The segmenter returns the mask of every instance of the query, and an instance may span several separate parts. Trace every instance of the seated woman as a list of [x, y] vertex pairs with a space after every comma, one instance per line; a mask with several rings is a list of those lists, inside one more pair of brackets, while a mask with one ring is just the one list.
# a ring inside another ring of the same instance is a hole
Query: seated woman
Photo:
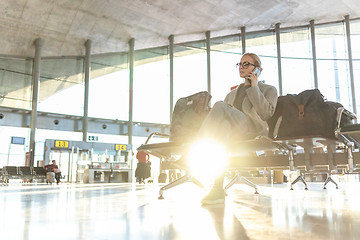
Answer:
[[[267, 136], [268, 132], [268, 126], [266, 121], [273, 115], [275, 110], [278, 96], [277, 90], [274, 86], [268, 85], [257, 80], [262, 70], [260, 58], [255, 54], [251, 53], [247, 53], [242, 56], [240, 63], [236, 64], [239, 69], [240, 77], [244, 79], [244, 83], [241, 84], [227, 95], [224, 101], [216, 102], [201, 126], [200, 133], [200, 137], [206, 137], [211, 138], [226, 144], [237, 140], [253, 138], [259, 135], [263, 135]], [[224, 203], [225, 197], [223, 186], [223, 176], [216, 179], [213, 187], [209, 194], [202, 200], [202, 204], [215, 204]]]

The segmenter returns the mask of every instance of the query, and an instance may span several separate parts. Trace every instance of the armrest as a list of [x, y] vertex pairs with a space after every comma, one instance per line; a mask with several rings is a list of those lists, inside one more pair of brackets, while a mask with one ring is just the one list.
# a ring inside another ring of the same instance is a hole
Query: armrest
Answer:
[[344, 112], [343, 113], [351, 119], [353, 120], [358, 118], [357, 117], [354, 113], [353, 113], [345, 109], [344, 108]]
[[169, 138], [169, 134], [167, 134], [156, 132], [154, 132], [150, 134], [145, 142], [146, 145], [149, 141], [154, 135], [166, 138]]
[[341, 125], [340, 127], [341, 121], [343, 114], [352, 120], [357, 119], [357, 116], [353, 113], [347, 110], [343, 107], [339, 107], [338, 109], [337, 107], [337, 119], [336, 117], [337, 123], [337, 129], [340, 129]]

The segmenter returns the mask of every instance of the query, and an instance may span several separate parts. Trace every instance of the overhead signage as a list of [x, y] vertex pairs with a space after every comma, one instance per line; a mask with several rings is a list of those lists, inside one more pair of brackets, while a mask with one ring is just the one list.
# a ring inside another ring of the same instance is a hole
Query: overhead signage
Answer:
[[12, 136], [11, 139], [11, 144], [15, 144], [24, 145], [25, 143], [25, 138], [23, 137], [16, 137]]
[[88, 136], [88, 141], [98, 141], [98, 136]]
[[69, 141], [57, 140], [55, 140], [55, 147], [58, 148], [69, 148]]
[[115, 144], [115, 150], [126, 151], [127, 149], [127, 145], [125, 144]]

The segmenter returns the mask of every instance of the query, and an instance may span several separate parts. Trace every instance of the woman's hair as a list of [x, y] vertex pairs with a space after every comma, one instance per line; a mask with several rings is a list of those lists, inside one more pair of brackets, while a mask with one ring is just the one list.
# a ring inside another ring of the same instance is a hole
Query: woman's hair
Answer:
[[242, 56], [248, 55], [246, 56], [250, 56], [254, 61], [254, 65], [255, 63], [256, 67], [261, 68], [261, 61], [259, 57], [257, 57], [259, 56], [253, 53], [246, 53]]

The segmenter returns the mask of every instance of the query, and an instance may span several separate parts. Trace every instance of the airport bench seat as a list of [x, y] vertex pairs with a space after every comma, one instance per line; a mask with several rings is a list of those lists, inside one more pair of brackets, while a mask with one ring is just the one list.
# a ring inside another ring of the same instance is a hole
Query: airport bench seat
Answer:
[[[337, 109], [337, 125], [334, 131], [334, 138], [330, 138], [321, 136], [304, 136], [289, 138], [271, 138], [264, 136], [260, 136], [255, 139], [240, 141], [227, 146], [230, 157], [228, 168], [237, 169], [285, 169], [294, 170], [301, 168], [306, 173], [313, 173], [321, 169], [329, 173], [324, 185], [325, 189], [328, 182], [332, 182], [337, 185], [331, 178], [331, 172], [337, 172], [339, 166], [345, 171], [350, 173], [354, 171], [359, 163], [359, 156], [358, 152], [354, 152], [356, 145], [359, 149], [360, 129], [359, 124], [353, 124], [345, 126], [341, 126], [341, 117], [346, 116], [353, 120], [357, 118], [354, 114], [341, 107]], [[165, 134], [151, 133], [144, 145], [140, 146], [137, 150], [142, 151], [160, 158], [162, 170], [180, 168], [177, 162], [181, 157], [182, 163], [190, 146], [190, 143], [172, 142], [167, 142], [151, 144], [148, 143], [151, 137], [155, 135], [163, 135]], [[202, 187], [201, 183], [187, 172], [184, 176], [165, 186], [160, 189], [160, 199], [162, 199], [163, 191], [188, 181], [191, 181]], [[226, 190], [239, 180], [255, 188], [255, 193], [257, 193], [257, 187], [241, 176], [237, 175], [225, 188]], [[291, 190], [295, 183], [302, 180], [307, 190], [307, 186], [302, 173], [296, 180], [291, 183]], [[244, 156], [244, 153], [255, 152], [263, 151], [265, 153], [261, 156], [253, 155]], [[296, 152], [301, 147], [302, 152]], [[180, 166], [184, 166], [183, 162]], [[320, 149], [320, 152], [316, 151]]]
[[16, 166], [4, 166], [3, 169], [4, 175], [8, 177], [9, 178], [20, 178], [21, 174], [18, 170], [18, 167]]
[[[279, 139], [274, 139], [264, 136], [260, 136], [254, 139], [242, 141], [232, 144], [229, 148], [230, 156], [228, 168], [232, 169], [243, 170], [276, 169], [287, 169], [292, 170], [301, 169], [306, 173], [310, 173], [315, 172], [319, 169], [326, 172], [337, 171], [339, 166], [347, 172], [351, 172], [355, 169], [357, 165], [360, 165], [358, 152], [349, 151], [344, 142], [338, 139], [326, 138], [319, 136], [308, 136], [295, 138]], [[179, 165], [177, 164], [177, 160], [186, 153], [191, 144], [188, 143], [168, 142], [148, 144], [149, 137], [145, 144], [140, 147], [136, 150], [145, 152], [161, 159], [161, 166], [162, 170], [175, 169], [179, 169]], [[184, 182], [191, 181], [200, 186], [202, 185], [189, 174], [185, 174], [185, 176], [172, 182], [160, 189], [160, 200], [162, 197], [163, 191], [176, 186]], [[224, 188], [226, 190], [239, 180], [255, 188], [257, 194], [257, 187], [249, 182], [244, 178], [237, 176], [237, 180], [232, 181]], [[294, 184], [301, 180], [305, 185], [305, 189], [308, 189], [303, 176], [299, 176], [291, 185], [291, 189]], [[244, 153], [262, 151], [266, 153], [260, 156], [254, 155], [250, 155], [244, 156]], [[330, 181], [336, 184], [329, 176], [324, 186]], [[302, 149], [302, 152], [297, 152], [298, 148]], [[322, 149], [320, 152], [315, 149]]]
[[45, 179], [46, 177], [47, 172], [45, 168], [43, 167], [33, 167], [33, 177], [36, 179]]
[[33, 174], [32, 167], [28, 166], [20, 166], [19, 165], [18, 170], [22, 178], [28, 177], [32, 178], [31, 177]]
[[20, 179], [24, 182], [26, 181], [31, 182], [35, 179], [42, 179], [46, 178], [46, 172], [45, 168], [41, 167], [20, 166], [4, 166], [1, 172], [0, 173], [0, 181], [4, 184], [8, 184], [10, 179]]
[[19, 171], [17, 166], [4, 166], [2, 171], [2, 175], [1, 180], [2, 180], [2, 184], [7, 184], [9, 181], [9, 179], [20, 179], [21, 175], [21, 173]]

